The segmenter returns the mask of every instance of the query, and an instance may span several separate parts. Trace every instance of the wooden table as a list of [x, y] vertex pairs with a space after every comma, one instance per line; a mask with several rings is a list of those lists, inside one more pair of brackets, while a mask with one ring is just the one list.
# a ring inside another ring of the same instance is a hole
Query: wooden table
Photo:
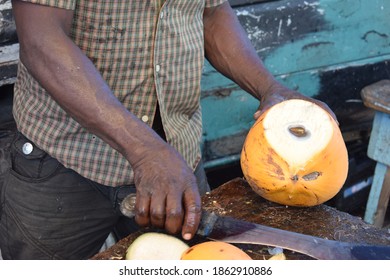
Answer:
[[[389, 229], [380, 229], [363, 221], [362, 219], [337, 210], [329, 206], [323, 205], [307, 208], [288, 207], [276, 204], [265, 200], [256, 194], [243, 179], [237, 178], [224, 184], [205, 195], [202, 199], [204, 209], [212, 211], [223, 216], [228, 216], [273, 227], [319, 237], [333, 240], [382, 245], [390, 245], [390, 233]], [[126, 250], [135, 238], [145, 231], [134, 233], [123, 239], [107, 250], [96, 255], [91, 259], [123, 259], [125, 255]], [[267, 259], [271, 256], [269, 252], [270, 247], [257, 245], [242, 245], [236, 244], [255, 259]], [[312, 259], [305, 255], [287, 250], [284, 250], [287, 259]], [[204, 241], [201, 237], [196, 237], [188, 244], [190, 245]]]

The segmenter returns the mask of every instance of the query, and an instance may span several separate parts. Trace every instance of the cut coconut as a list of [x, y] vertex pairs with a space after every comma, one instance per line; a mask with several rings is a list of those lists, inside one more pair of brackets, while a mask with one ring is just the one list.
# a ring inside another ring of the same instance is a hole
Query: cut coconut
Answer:
[[312, 102], [295, 99], [278, 103], [265, 112], [255, 123], [247, 135], [241, 154], [241, 167], [244, 175], [251, 187], [261, 196], [271, 201], [290, 206], [312, 206], [320, 204], [334, 197], [342, 187], [346, 179], [348, 171], [348, 156], [346, 147], [339, 128], [336, 122], [328, 112]]
[[332, 122], [328, 113], [313, 103], [301, 100], [292, 100], [294, 101], [280, 103], [280, 105], [272, 107], [263, 122], [265, 139], [280, 157], [286, 160], [289, 166], [293, 166], [300, 169], [316, 154], [320, 151], [324, 150], [333, 136], [333, 132], [334, 128]]
[[199, 243], [191, 247], [185, 251], [182, 255], [181, 259], [184, 260], [253, 260], [249, 255], [239, 248], [232, 244], [220, 241], [207, 241], [205, 242]]
[[145, 233], [136, 238], [127, 250], [126, 255], [126, 260], [180, 260], [181, 256], [189, 247], [188, 245], [181, 240], [173, 236], [161, 233], [151, 232], [149, 233]]

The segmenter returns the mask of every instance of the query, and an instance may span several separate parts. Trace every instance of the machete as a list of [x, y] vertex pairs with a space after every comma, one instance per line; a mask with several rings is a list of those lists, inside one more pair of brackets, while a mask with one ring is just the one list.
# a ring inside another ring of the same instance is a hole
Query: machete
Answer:
[[219, 216], [212, 212], [203, 211], [202, 219], [197, 234], [204, 236], [210, 239], [231, 243], [244, 244], [255, 244], [279, 247], [310, 256], [316, 259], [327, 260], [390, 260], [390, 246], [370, 245], [335, 241], [284, 230], [257, 224], [235, 219], [230, 217], [223, 216]]
[[[224, 216], [220, 216], [214, 213], [203, 210], [202, 217], [197, 234], [212, 240], [223, 241], [228, 243], [245, 244], [254, 244], [277, 247], [304, 254], [316, 259], [325, 260], [390, 260], [390, 246], [374, 245], [345, 242], [335, 241], [280, 229], [235, 219], [231, 217]], [[135, 201], [135, 194], [129, 194], [122, 202], [120, 207], [122, 214], [128, 217], [134, 217]]]

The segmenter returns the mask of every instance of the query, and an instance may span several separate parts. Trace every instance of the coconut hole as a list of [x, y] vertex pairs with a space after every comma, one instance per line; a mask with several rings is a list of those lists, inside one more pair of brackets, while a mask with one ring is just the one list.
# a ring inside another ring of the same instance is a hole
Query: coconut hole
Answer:
[[289, 133], [293, 135], [295, 137], [299, 139], [308, 138], [311, 136], [310, 131], [307, 129], [302, 125], [292, 125], [288, 127], [288, 129]]

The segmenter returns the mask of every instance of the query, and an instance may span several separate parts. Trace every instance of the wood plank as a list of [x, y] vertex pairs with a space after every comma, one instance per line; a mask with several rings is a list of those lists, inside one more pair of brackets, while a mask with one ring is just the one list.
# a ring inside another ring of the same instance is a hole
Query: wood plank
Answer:
[[8, 84], [12, 84], [16, 81], [17, 66], [19, 59], [19, 44], [15, 43], [17, 44], [8, 45], [0, 47], [0, 86], [6, 85]]
[[378, 227], [382, 227], [384, 222], [390, 195], [390, 169], [385, 164], [377, 163], [373, 182], [371, 188], [367, 203], [364, 219], [366, 222], [374, 225]]
[[0, 45], [10, 44], [11, 43], [15, 43], [17, 40], [16, 30], [15, 23], [12, 13], [12, 9], [11, 0], [0, 0]]
[[15, 81], [17, 68], [19, 47], [17, 43], [17, 38], [15, 22], [12, 13], [12, 7], [11, 0], [0, 0], [0, 86], [13, 84]]
[[390, 80], [382, 80], [377, 82], [362, 89], [361, 95], [363, 101], [366, 106], [375, 110], [383, 112], [390, 115]]
[[[359, 5], [350, 5], [350, 0], [330, 0], [312, 1], [298, 0], [294, 1], [282, 0], [237, 7], [235, 10], [240, 21], [260, 56], [269, 70], [275, 75], [290, 75], [297, 72], [315, 70], [320, 68], [346, 64], [350, 64], [356, 61], [383, 56], [390, 54], [390, 23], [388, 19], [390, 15], [390, 3], [379, 0], [369, 1], [359, 1]], [[227, 79], [222, 79], [210, 65], [206, 65], [205, 72], [205, 82], [202, 87], [207, 91], [219, 88], [232, 87], [232, 82]], [[314, 77], [311, 83], [319, 82]]]
[[384, 164], [390, 167], [390, 115], [386, 114], [382, 112], [376, 112], [371, 133], [370, 140], [367, 153], [370, 158], [376, 161]]
[[387, 210], [389, 202], [390, 194], [390, 169], [388, 166], [387, 169], [383, 183], [381, 193], [379, 199], [378, 204], [374, 225], [378, 227], [382, 227], [384, 223]]

